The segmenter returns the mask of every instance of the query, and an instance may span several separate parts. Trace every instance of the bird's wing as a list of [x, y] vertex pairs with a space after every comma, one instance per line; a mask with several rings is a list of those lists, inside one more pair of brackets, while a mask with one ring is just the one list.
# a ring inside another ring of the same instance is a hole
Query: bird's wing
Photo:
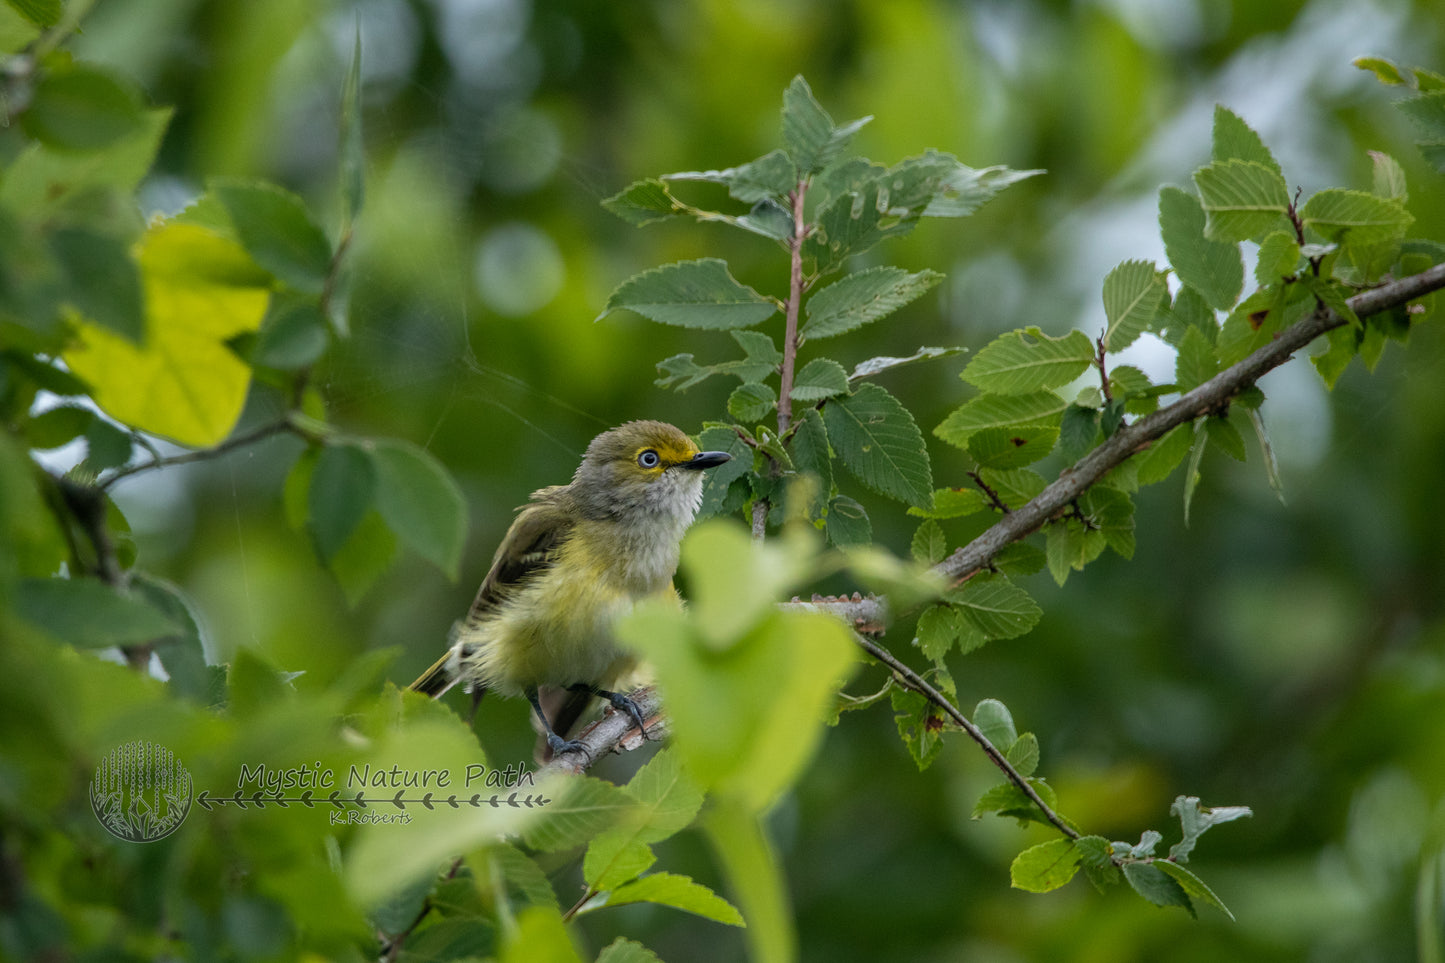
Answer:
[[534, 492], [531, 502], [522, 508], [497, 550], [491, 567], [480, 587], [468, 614], [468, 621], [476, 619], [500, 602], [509, 589], [528, 577], [548, 568], [554, 563], [558, 549], [572, 529], [573, 524], [571, 516], [560, 503], [564, 496], [565, 486], [554, 486]]

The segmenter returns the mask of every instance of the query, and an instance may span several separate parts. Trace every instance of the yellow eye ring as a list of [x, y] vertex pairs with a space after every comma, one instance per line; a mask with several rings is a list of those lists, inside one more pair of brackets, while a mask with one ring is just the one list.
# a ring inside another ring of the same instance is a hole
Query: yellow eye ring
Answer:
[[660, 463], [660, 457], [656, 450], [650, 449], [646, 449], [639, 454], [637, 461], [640, 467], [647, 469], [652, 469], [657, 467]]

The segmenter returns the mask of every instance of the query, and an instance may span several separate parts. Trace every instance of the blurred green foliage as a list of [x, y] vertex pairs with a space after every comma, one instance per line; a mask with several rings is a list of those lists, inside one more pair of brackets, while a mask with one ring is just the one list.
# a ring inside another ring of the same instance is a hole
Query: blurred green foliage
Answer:
[[[1348, 64], [1356, 55], [1445, 64], [1437, 3], [995, 3], [696, 0], [680, 3], [114, 0], [94, 6], [68, 50], [136, 85], [113, 93], [123, 124], [41, 130], [54, 141], [109, 137], [117, 156], [90, 187], [125, 182], [127, 141], [157, 130], [155, 108], [172, 108], [156, 167], [140, 186], [143, 211], [110, 211], [114, 231], [139, 233], [142, 215], [179, 210], [218, 176], [269, 178], [304, 197], [334, 242], [348, 202], [338, 182], [340, 97], [359, 27], [366, 194], [344, 271], [351, 337], [323, 358], [311, 378], [342, 430], [418, 445], [453, 473], [473, 519], [454, 582], [409, 545], [395, 560], [352, 559], [364, 596], [325, 571], [280, 496], [303, 442], [285, 433], [213, 461], [135, 477], [112, 489], [130, 525], [125, 547], [194, 602], [183, 637], [232, 667], [230, 715], [208, 713], [206, 666], [176, 655], [189, 698], [162, 701], [157, 681], [35, 639], [13, 612], [0, 613], [2, 864], [26, 867], [31, 897], [71, 914], [29, 933], [3, 932], [6, 946], [43, 947], [55, 932], [126, 933], [133, 957], [160, 956], [171, 934], [143, 935], [164, 918], [194, 947], [244, 959], [285, 958], [298, 931], [317, 952], [342, 957], [368, 935], [304, 813], [218, 811], [149, 847], [118, 846], [75, 793], [97, 760], [125, 739], [165, 740], [205, 787], [285, 745], [297, 764], [348, 765], [360, 759], [333, 731], [344, 717], [391, 757], [389, 732], [431, 732], [443, 759], [481, 753], [450, 713], [376, 696], [382, 675], [403, 683], [434, 658], [525, 493], [566, 479], [593, 433], [633, 417], [663, 416], [690, 429], [724, 410], [720, 381], [679, 394], [654, 387], [654, 360], [688, 350], [722, 357], [733, 341], [599, 314], [617, 283], [660, 262], [721, 256], [758, 288], [783, 289], [787, 279], [763, 247], [714, 227], [661, 225], [640, 233], [603, 211], [599, 201], [653, 171], [722, 168], [763, 154], [776, 143], [778, 91], [801, 72], [836, 116], [878, 115], [856, 138], [861, 153], [891, 159], [936, 146], [971, 164], [1048, 169], [964, 221], [934, 223], [889, 247], [888, 263], [948, 277], [890, 324], [854, 337], [851, 362], [931, 344], [982, 346], [1009, 328], [1105, 330], [1099, 286], [1114, 263], [1159, 257], [1156, 192], [1207, 162], [1213, 104], [1223, 101], [1252, 124], [1307, 193], [1328, 185], [1369, 188], [1372, 149], [1400, 160], [1419, 232], [1441, 234], [1445, 193], [1388, 90]], [[846, 715], [769, 820], [805, 959], [1428, 960], [1444, 940], [1445, 748], [1445, 517], [1438, 509], [1445, 417], [1438, 390], [1445, 336], [1428, 324], [1369, 374], [1351, 365], [1328, 395], [1298, 362], [1269, 377], [1266, 409], [1288, 505], [1280, 506], [1261, 467], [1210, 455], [1185, 527], [1179, 478], [1138, 498], [1134, 560], [1106, 556], [1059, 588], [1044, 574], [1027, 581], [1045, 614], [1031, 634], [973, 652], [955, 682], [960, 704], [998, 696], [1040, 741], [1051, 783], [1081, 826], [1115, 839], [1158, 824], [1179, 792], [1253, 806], [1255, 817], [1214, 835], [1193, 863], [1237, 918], [1159, 910], [1116, 888], [1102, 895], [1080, 882], [1042, 897], [1009, 888], [1008, 866], [1019, 849], [1052, 838], [1042, 827], [967, 818], [997, 774], [968, 742], [950, 738], [920, 774], [884, 708]], [[580, 918], [588, 958], [623, 934], [670, 960], [738, 959], [745, 936], [731, 928], [641, 904]], [[0, 511], [16, 541], [0, 550], [0, 578], [62, 553], [9, 440], [0, 459]], [[885, 383], [927, 427], [958, 407], [961, 361], [938, 360]], [[527, 758], [532, 736], [517, 705], [495, 701], [478, 716], [492, 760]], [[56, 202], [15, 175], [27, 131], [0, 131], [0, 201], [41, 216]], [[656, 845], [661, 864], [730, 896], [700, 833], [685, 832]], [[53, 3], [0, 5], [0, 40], [12, 51], [36, 37]], [[862, 493], [876, 540], [904, 554], [917, 522]], [[264, 425], [292, 406], [277, 386], [253, 383], [239, 430]], [[493, 936], [456, 927], [427, 931], [432, 959], [492, 945]], [[563, 894], [582, 893], [584, 867], [544, 861], [531, 872]], [[538, 940], [558, 940], [555, 915], [533, 906], [515, 924]], [[964, 456], [934, 444], [935, 476], [959, 476]], [[488, 849], [511, 879], [533, 879], [506, 850]], [[972, 520], [941, 521], [949, 545], [967, 540]], [[852, 688], [872, 692], [884, 677], [868, 668]], [[280, 686], [271, 669], [305, 673]]]

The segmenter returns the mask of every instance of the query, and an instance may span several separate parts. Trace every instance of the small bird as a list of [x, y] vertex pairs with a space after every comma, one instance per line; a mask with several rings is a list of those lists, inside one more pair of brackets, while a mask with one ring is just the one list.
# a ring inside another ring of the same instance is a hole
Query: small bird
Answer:
[[[451, 649], [409, 687], [436, 698], [460, 682], [479, 700], [488, 688], [508, 697], [524, 695], [531, 703], [553, 754], [576, 750], [582, 743], [562, 738], [590, 697], [602, 697], [644, 729], [642, 716], [632, 698], [613, 689], [637, 668], [637, 658], [614, 641], [613, 624], [640, 600], [656, 596], [679, 598], [672, 583], [679, 559], [680, 541], [702, 502], [703, 470], [723, 464], [732, 456], [722, 451], [701, 451], [681, 429], [659, 421], [632, 421], [594, 437], [570, 485], [541, 488], [522, 506], [497, 551], [468, 614], [453, 627]], [[539, 686], [558, 686], [581, 698], [560, 713], [557, 726], [549, 721], [539, 698]]]

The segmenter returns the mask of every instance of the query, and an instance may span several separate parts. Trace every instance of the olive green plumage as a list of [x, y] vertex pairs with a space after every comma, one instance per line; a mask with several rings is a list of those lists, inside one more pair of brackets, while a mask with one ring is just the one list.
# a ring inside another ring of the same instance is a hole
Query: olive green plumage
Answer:
[[576, 747], [557, 737], [537, 701], [538, 687], [551, 686], [604, 696], [642, 722], [630, 700], [611, 691], [637, 669], [634, 655], [617, 645], [611, 632], [616, 621], [641, 599], [656, 596], [677, 598], [672, 584], [682, 537], [700, 505], [704, 470], [729, 460], [725, 452], [701, 452], [681, 430], [660, 421], [633, 421], [595, 437], [569, 485], [542, 488], [522, 507], [499, 547], [468, 614], [454, 627], [451, 649], [412, 685], [412, 689], [437, 697], [460, 682], [476, 693], [489, 688], [507, 696], [525, 695], [534, 705], [555, 752]]

